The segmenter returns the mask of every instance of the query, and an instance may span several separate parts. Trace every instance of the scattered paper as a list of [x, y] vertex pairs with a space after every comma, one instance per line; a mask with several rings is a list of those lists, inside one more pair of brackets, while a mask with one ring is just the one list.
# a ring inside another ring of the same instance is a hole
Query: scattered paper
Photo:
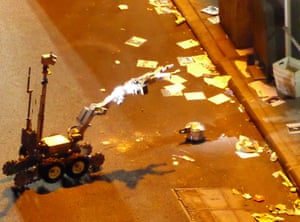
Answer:
[[121, 10], [127, 10], [128, 9], [128, 5], [124, 4], [120, 4], [119, 6], [118, 4], [118, 8]]
[[235, 188], [234, 188], [231, 190], [234, 195], [241, 195], [241, 192]]
[[191, 74], [192, 75], [197, 78], [202, 76], [206, 74], [210, 74], [211, 72], [211, 71], [204, 67], [203, 66], [202, 64], [198, 63], [192, 63], [187, 65], [187, 72]]
[[227, 75], [223, 76], [218, 76], [211, 78], [209, 78], [205, 77], [204, 80], [208, 85], [212, 85], [219, 88], [224, 89], [228, 86], [228, 83], [231, 78], [231, 76]]
[[163, 88], [162, 90], [161, 88], [161, 92], [164, 97], [178, 96], [182, 96], [183, 95], [182, 91], [171, 91], [167, 89]]
[[251, 76], [247, 71], [247, 65], [246, 61], [236, 60], [234, 62], [236, 66], [241, 72], [245, 78], [250, 78]]
[[194, 161], [196, 160], [186, 155], [177, 155], [173, 154], [172, 156], [176, 158], [178, 158], [192, 162], [196, 162]]
[[180, 66], [186, 66], [195, 63], [197, 64], [195, 68], [197, 68], [202, 67], [206, 69], [205, 71], [206, 73], [204, 74], [210, 73], [212, 72], [210, 71], [215, 69], [215, 67], [212, 63], [208, 56], [205, 54], [200, 54], [202, 55], [188, 56], [177, 57], [178, 62]]
[[183, 95], [182, 90], [185, 89], [185, 86], [181, 84], [175, 84], [166, 86], [162, 89], [161, 88], [162, 95], [166, 97], [171, 96], [181, 96]]
[[254, 48], [250, 47], [252, 48], [238, 49], [236, 49], [236, 53], [237, 52], [239, 56], [244, 57], [242, 56], [253, 55], [254, 53]]
[[207, 54], [200, 54], [202, 55], [198, 55], [192, 56], [192, 57], [195, 62], [195, 63], [199, 63], [206, 67], [208, 66], [212, 66], [212, 63]]
[[149, 4], [150, 4], [157, 7], [167, 7], [165, 6], [170, 7], [172, 6], [172, 3], [168, 0], [149, 0]]
[[290, 180], [287, 175], [285, 175], [283, 171], [279, 170], [280, 171], [277, 171], [273, 173], [272, 172], [272, 176], [276, 178], [281, 177], [283, 180], [282, 184], [289, 188], [291, 193], [292, 191], [293, 193], [297, 191], [297, 189]]
[[178, 75], [173, 75], [167, 80], [174, 84], [180, 84], [186, 82], [188, 81], [182, 77]]
[[242, 194], [242, 197], [248, 200], [251, 200], [252, 198], [252, 197], [249, 193], [246, 193]]
[[300, 133], [300, 122], [296, 122], [298, 123], [290, 123], [286, 124], [289, 134], [295, 134]]
[[236, 144], [236, 150], [241, 152], [250, 153], [261, 152], [263, 151], [263, 147], [260, 147], [257, 141], [255, 140], [250, 140], [248, 137], [241, 135], [240, 134], [238, 142]]
[[263, 98], [267, 98], [279, 96], [278, 95], [275, 87], [272, 87], [266, 84], [261, 81], [254, 81], [248, 84], [248, 85], [254, 89], [259, 97]]
[[170, 85], [163, 87], [166, 89], [172, 91], [179, 91], [180, 90], [181, 91], [186, 88], [184, 85], [180, 84], [172, 84], [174, 85]]
[[177, 45], [184, 49], [192, 48], [193, 47], [198, 46], [200, 45], [198, 41], [191, 39], [182, 41], [176, 43]]
[[212, 16], [214, 17], [209, 17], [208, 20], [209, 21], [213, 24], [219, 24], [220, 22], [220, 17], [218, 16]]
[[110, 145], [111, 143], [111, 141], [107, 140], [106, 141], [102, 141], [102, 144], [105, 145]]
[[237, 151], [235, 152], [240, 158], [244, 159], [256, 157], [260, 156], [259, 155], [259, 153], [246, 153], [241, 151]]
[[149, 60], [138, 59], [137, 63], [137, 67], [147, 68], [151, 68], [155, 69], [157, 67], [158, 63], [157, 61]]
[[270, 161], [272, 162], [276, 162], [278, 160], [278, 156], [277, 156], [276, 152], [272, 152], [270, 156]]
[[144, 44], [147, 40], [143, 38], [134, 36], [132, 37], [128, 40], [124, 43], [126, 44], [134, 47], [139, 47]]
[[269, 207], [269, 211], [276, 215], [281, 214], [285, 214], [291, 216], [298, 216], [300, 215], [299, 208], [300, 199], [297, 199], [294, 201], [293, 208], [286, 208], [288, 207], [284, 204], [280, 203], [275, 205], [276, 206], [272, 205]]
[[300, 215], [300, 199], [298, 199], [294, 201], [294, 215]]
[[202, 9], [201, 12], [208, 13], [206, 14], [213, 15], [218, 15], [219, 13], [219, 8], [215, 6], [209, 6], [207, 7]]
[[227, 96], [222, 93], [218, 94], [212, 97], [208, 98], [208, 100], [218, 105], [231, 100], [231, 98]]
[[183, 57], [184, 56], [180, 57], [177, 57], [177, 60], [180, 66], [185, 66], [187, 65], [195, 62], [192, 56], [187, 56]]
[[206, 99], [206, 97], [204, 93], [202, 92], [186, 92], [188, 93], [184, 93], [184, 95], [187, 101], [188, 100], [202, 100]]
[[166, 6], [161, 6], [163, 7], [155, 7], [155, 10], [158, 15], [170, 14], [173, 13], [171, 8], [170, 8]]
[[285, 219], [281, 217], [277, 216], [274, 216], [270, 214], [266, 213], [253, 213], [251, 216], [255, 218], [256, 221], [261, 222], [273, 222], [284, 221]]
[[280, 105], [286, 102], [279, 97], [280, 96], [276, 96], [274, 97], [270, 97], [264, 98], [261, 100], [272, 106], [273, 107], [279, 106]]
[[184, 23], [186, 20], [178, 10], [173, 5], [171, 1], [165, 0], [150, 0], [149, 3], [154, 6], [155, 6], [155, 10], [159, 15], [168, 14], [174, 14], [176, 18], [175, 23], [178, 25]]

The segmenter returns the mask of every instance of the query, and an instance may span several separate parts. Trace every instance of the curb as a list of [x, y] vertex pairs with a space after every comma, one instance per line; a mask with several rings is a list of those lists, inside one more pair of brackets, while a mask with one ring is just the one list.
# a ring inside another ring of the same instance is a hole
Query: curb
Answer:
[[[176, 6], [186, 19], [188, 24], [214, 64], [216, 68], [226, 73], [230, 73], [232, 78], [229, 84], [230, 87], [253, 121], [266, 140], [271, 146], [277, 154], [279, 158], [279, 162], [285, 171], [295, 184], [298, 189], [300, 186], [300, 165], [294, 153], [289, 148], [287, 144], [281, 139], [279, 134], [275, 133], [277, 128], [261, 120], [268, 116], [256, 95], [253, 94], [246, 83], [241, 77], [242, 76], [241, 72], [237, 69], [232, 60], [235, 59], [231, 56], [227, 56], [225, 51], [218, 45], [216, 40], [210, 30], [198, 15], [190, 1], [184, 0], [173, 0]], [[232, 47], [235, 49], [231, 42]]]

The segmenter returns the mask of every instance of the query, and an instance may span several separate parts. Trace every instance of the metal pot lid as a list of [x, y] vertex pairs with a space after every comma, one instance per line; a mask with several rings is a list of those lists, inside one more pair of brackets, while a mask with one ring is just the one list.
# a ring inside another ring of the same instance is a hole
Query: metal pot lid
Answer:
[[188, 128], [192, 131], [204, 131], [205, 129], [203, 125], [199, 122], [195, 121], [191, 122], [190, 122], [185, 125], [185, 128]]

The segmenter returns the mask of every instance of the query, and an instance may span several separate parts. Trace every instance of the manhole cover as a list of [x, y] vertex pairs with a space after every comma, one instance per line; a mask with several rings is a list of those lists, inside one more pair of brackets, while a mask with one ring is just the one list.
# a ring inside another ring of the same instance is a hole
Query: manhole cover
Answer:
[[176, 197], [181, 205], [184, 209], [186, 213], [190, 220], [194, 222], [253, 222], [253, 218], [250, 213], [243, 209], [243, 200], [240, 196], [234, 195], [230, 189], [222, 188], [175, 188], [173, 190]]

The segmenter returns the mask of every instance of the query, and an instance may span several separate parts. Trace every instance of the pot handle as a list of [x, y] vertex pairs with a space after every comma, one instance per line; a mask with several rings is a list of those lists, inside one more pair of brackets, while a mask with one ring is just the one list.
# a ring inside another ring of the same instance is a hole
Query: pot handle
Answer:
[[180, 134], [184, 134], [189, 133], [190, 129], [191, 128], [183, 128], [185, 129], [180, 129], [179, 132]]

